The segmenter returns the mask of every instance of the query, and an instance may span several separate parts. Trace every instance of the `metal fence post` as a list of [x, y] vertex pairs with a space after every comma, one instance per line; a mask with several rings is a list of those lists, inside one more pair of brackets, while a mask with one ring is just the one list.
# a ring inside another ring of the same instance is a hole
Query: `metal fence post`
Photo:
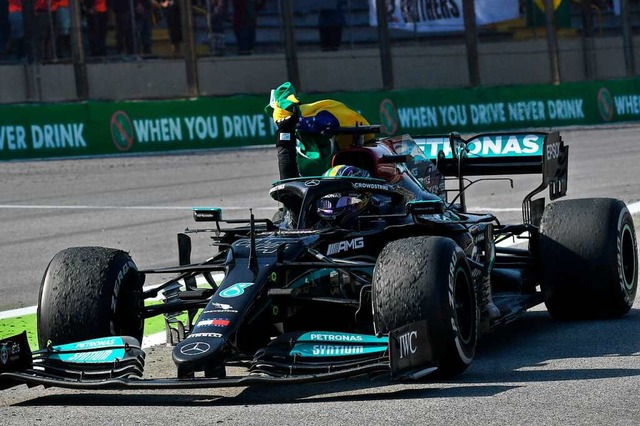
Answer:
[[581, 0], [581, 7], [583, 27], [582, 42], [583, 40], [583, 52], [585, 75], [588, 80], [593, 80], [595, 77], [595, 62], [593, 40], [593, 19], [591, 9], [591, 0]]
[[472, 87], [477, 87], [481, 85], [477, 36], [478, 34], [477, 30], [474, 0], [463, 0], [463, 13], [465, 32], [465, 38], [468, 64], [469, 80]]
[[280, 2], [283, 30], [286, 65], [287, 69], [288, 79], [294, 86], [297, 90], [302, 91], [298, 65], [297, 50], [293, 21], [293, 7], [292, 0], [281, 0]]
[[29, 101], [42, 101], [42, 95], [39, 72], [40, 62], [36, 50], [38, 41], [36, 29], [34, 6], [34, 0], [22, 0], [22, 10], [24, 26], [24, 44], [26, 58], [25, 71], [26, 94]]
[[195, 97], [199, 96], [199, 84], [196, 52], [195, 47], [194, 33], [191, 0], [178, 0], [181, 13], [181, 19], [183, 38], [185, 46], [184, 51], [184, 57], [186, 69], [187, 90], [190, 97]]
[[546, 26], [548, 50], [551, 74], [552, 80], [552, 84], [560, 84], [561, 78], [559, 60], [559, 52], [556, 28], [555, 15], [553, 5], [553, 0], [544, 0]]
[[81, 9], [80, 0], [70, 0], [69, 4], [70, 10], [70, 27], [71, 41], [72, 57], [74, 69], [76, 89], [76, 95], [79, 100], [84, 100], [88, 98], [88, 79], [85, 56], [81, 22]]
[[389, 35], [385, 0], [376, 0], [376, 8], [377, 20], [379, 43], [381, 66], [383, 86], [384, 90], [390, 90], [394, 88], [393, 63]]
[[129, 0], [129, 7], [130, 19], [131, 31], [130, 35], [132, 39], [128, 42], [132, 44], [133, 50], [132, 54], [136, 56], [138, 55], [137, 36], [137, 27], [136, 23], [135, 14], [134, 0]]
[[57, 30], [56, 26], [54, 22], [52, 7], [52, 0], [47, 0], [47, 16], [50, 28], [49, 35], [51, 42], [51, 46], [52, 60], [56, 63], [58, 59], [57, 54]]
[[621, 20], [622, 26], [623, 46], [626, 74], [629, 77], [635, 76], [635, 63], [632, 34], [631, 19], [629, 0], [621, 0]]

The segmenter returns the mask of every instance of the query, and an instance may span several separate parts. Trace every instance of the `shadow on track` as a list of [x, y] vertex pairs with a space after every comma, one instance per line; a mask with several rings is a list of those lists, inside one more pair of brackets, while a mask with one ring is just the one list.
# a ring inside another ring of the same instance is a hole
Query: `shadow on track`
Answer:
[[[638, 326], [640, 319], [640, 310], [632, 309], [624, 318], [609, 320], [579, 321], [556, 321], [545, 311], [530, 312], [514, 323], [509, 325], [503, 329], [484, 336], [481, 340], [473, 364], [459, 379], [458, 383], [526, 382], [597, 379], [616, 377], [628, 377], [640, 375], [640, 368], [598, 368], [576, 369], [547, 368], [550, 362], [586, 358], [607, 358], [611, 361], [617, 357], [640, 357], [640, 330]], [[635, 361], [625, 365], [638, 365]]]
[[210, 392], [197, 391], [129, 392], [94, 392], [86, 391], [42, 396], [17, 404], [21, 406], [67, 405], [82, 406], [224, 406], [314, 403], [337, 401], [364, 401], [436, 398], [460, 398], [493, 396], [535, 382], [602, 379], [640, 376], [640, 368], [632, 368], [637, 362], [625, 362], [623, 367], [558, 368], [549, 364], [577, 359], [598, 358], [607, 363], [619, 357], [640, 357], [640, 330], [637, 325], [640, 318], [640, 310], [634, 309], [625, 318], [602, 321], [555, 321], [544, 311], [529, 312], [518, 321], [481, 339], [474, 362], [469, 369], [455, 380], [446, 382], [390, 383], [385, 376], [372, 378], [362, 377], [332, 382], [298, 385], [258, 385], [239, 389], [239, 394], [230, 396], [215, 389]]
[[[433, 384], [414, 384], [409, 390], [392, 384], [393, 390], [386, 389], [387, 381], [377, 384], [367, 379], [361, 379], [351, 385], [344, 381], [327, 384], [287, 385], [266, 387], [262, 385], [247, 388], [234, 397], [213, 394], [159, 394], [145, 391], [136, 394], [122, 393], [97, 393], [89, 392], [49, 395], [17, 404], [14, 406], [59, 406], [72, 405], [77, 407], [120, 406], [175, 406], [226, 406], [319, 403], [336, 401], [345, 402], [399, 400], [435, 398], [445, 398], [490, 397], [517, 387], [497, 385], [486, 386], [476, 385], [472, 386], [438, 387]], [[376, 388], [370, 392], [365, 391], [371, 387]]]

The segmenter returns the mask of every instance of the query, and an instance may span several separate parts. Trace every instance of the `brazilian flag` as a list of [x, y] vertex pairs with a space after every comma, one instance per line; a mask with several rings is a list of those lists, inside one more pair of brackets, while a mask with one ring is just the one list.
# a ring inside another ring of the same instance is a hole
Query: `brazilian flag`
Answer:
[[[265, 108], [265, 112], [271, 112], [274, 122], [287, 117], [291, 115], [295, 104], [299, 107], [301, 114], [297, 129], [297, 159], [299, 170], [303, 176], [320, 176], [331, 167], [331, 158], [336, 151], [350, 148], [354, 137], [350, 135], [337, 135], [334, 140], [331, 132], [341, 127], [350, 127], [370, 124], [363, 116], [340, 102], [333, 100], [323, 100], [306, 104], [299, 101], [295, 88], [290, 82], [286, 82], [272, 91], [269, 105]], [[365, 141], [374, 139], [374, 134], [364, 136]]]

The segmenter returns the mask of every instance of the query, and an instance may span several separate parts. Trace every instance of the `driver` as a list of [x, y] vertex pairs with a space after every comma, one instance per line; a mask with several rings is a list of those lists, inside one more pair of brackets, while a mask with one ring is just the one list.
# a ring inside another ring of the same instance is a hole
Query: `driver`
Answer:
[[[264, 111], [271, 111], [277, 128], [276, 137], [276, 147], [280, 180], [308, 176], [346, 176], [371, 178], [369, 171], [348, 165], [341, 165], [330, 168], [334, 152], [351, 148], [353, 141], [352, 135], [335, 135], [335, 142], [330, 132], [340, 127], [359, 125], [369, 125], [363, 116], [338, 101], [326, 100], [304, 105], [299, 101], [294, 86], [287, 82], [271, 92], [270, 102]], [[362, 212], [382, 214], [387, 213], [391, 202], [390, 198], [369, 193], [354, 193], [352, 194], [330, 194], [318, 200], [316, 212], [319, 226], [327, 224], [349, 227]], [[375, 139], [373, 134], [366, 134], [364, 138], [365, 144]]]
[[[346, 228], [356, 224], [358, 216], [375, 203], [372, 194], [368, 193], [338, 194], [329, 194], [319, 199], [316, 203], [316, 212], [323, 221]], [[371, 176], [367, 171], [353, 166], [345, 165], [337, 165], [325, 172], [323, 176], [332, 177], [360, 177], [367, 178]]]

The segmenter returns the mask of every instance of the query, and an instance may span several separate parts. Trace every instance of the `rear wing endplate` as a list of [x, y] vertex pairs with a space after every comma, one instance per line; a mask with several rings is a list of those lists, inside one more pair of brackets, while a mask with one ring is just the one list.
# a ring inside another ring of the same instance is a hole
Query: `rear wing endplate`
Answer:
[[568, 171], [568, 150], [558, 132], [513, 132], [511, 133], [487, 133], [474, 136], [466, 140], [456, 133], [447, 135], [413, 136], [414, 140], [422, 149], [428, 158], [435, 162], [439, 171], [445, 176], [458, 178], [460, 182], [460, 191], [464, 191], [463, 176], [482, 176], [524, 174], [542, 174], [542, 183], [523, 199], [523, 223], [538, 225], [544, 208], [544, 198], [532, 200], [534, 196], [549, 187], [549, 199], [554, 200], [566, 195]]

